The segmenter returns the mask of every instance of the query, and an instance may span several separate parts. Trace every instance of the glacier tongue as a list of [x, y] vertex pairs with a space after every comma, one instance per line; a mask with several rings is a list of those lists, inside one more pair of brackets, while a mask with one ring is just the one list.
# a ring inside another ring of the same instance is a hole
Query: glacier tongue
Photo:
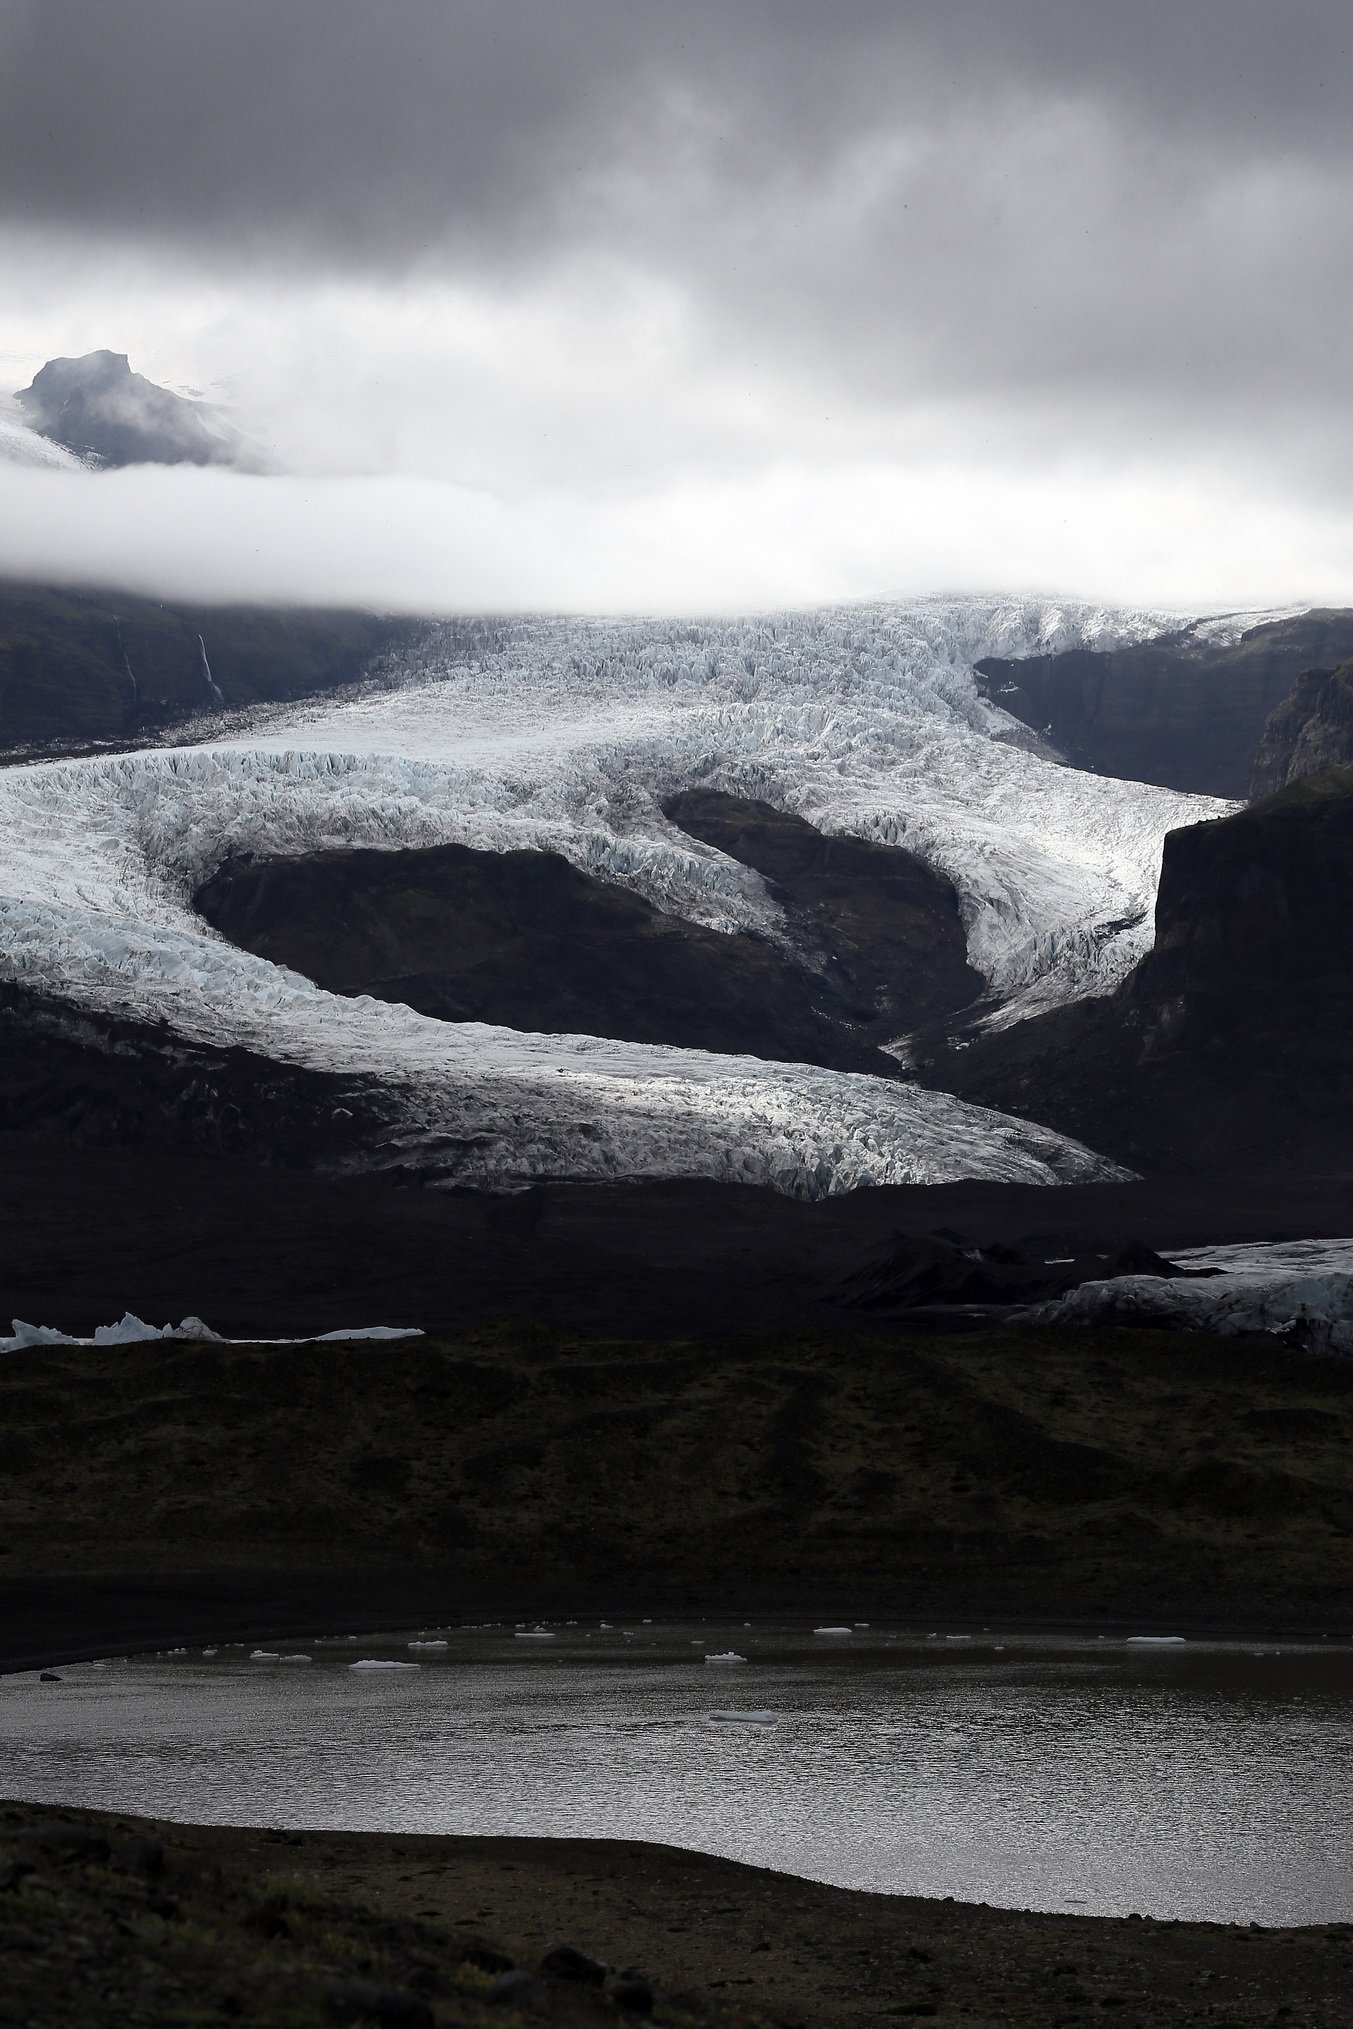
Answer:
[[734, 1178], [811, 1196], [864, 1184], [984, 1176], [1041, 1181], [1112, 1173], [1110, 1166], [1052, 1133], [901, 1084], [754, 1059], [429, 1021], [400, 1006], [328, 996], [298, 975], [226, 945], [190, 909], [191, 892], [227, 855], [462, 842], [482, 848], [546, 847], [684, 917], [783, 939], [781, 915], [758, 876], [673, 829], [659, 806], [676, 789], [698, 785], [764, 798], [827, 829], [905, 845], [949, 874], [960, 892], [972, 959], [991, 983], [994, 1021], [1113, 986], [1146, 947], [1163, 833], [1230, 806], [1061, 768], [1029, 750], [1031, 735], [978, 695], [970, 665], [982, 654], [1111, 642], [1155, 632], [1167, 617], [1048, 603], [967, 599], [718, 623], [559, 620], [510, 623], [467, 658], [454, 630], [432, 629], [388, 686], [354, 699], [290, 711], [200, 746], [13, 768], [0, 773], [0, 817], [7, 843], [0, 907], [0, 973], [73, 1000], [160, 1020], [197, 1041], [238, 1043], [277, 1060], [380, 1079], [399, 1093], [405, 1153], [429, 1152], [459, 1180], [489, 1184], [535, 1176], [695, 1175]]

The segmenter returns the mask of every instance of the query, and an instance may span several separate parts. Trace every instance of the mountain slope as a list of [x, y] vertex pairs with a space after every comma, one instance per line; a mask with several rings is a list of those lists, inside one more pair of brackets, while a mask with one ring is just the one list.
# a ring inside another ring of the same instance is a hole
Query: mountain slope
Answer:
[[1353, 764], [1353, 659], [1332, 670], [1312, 670], [1301, 676], [1289, 697], [1272, 714], [1265, 727], [1256, 756], [1252, 781], [1252, 796], [1257, 800], [1272, 795], [1300, 778]]
[[1236, 639], [1218, 638], [1207, 624], [1109, 647], [1079, 646], [1025, 657], [986, 657], [975, 665], [989, 699], [1048, 739], [1073, 766], [1112, 776], [1229, 798], [1247, 794], [1254, 755], [1267, 720], [1307, 669], [1353, 656], [1353, 610], [1317, 610], [1251, 627]]
[[298, 698], [359, 680], [379, 654], [408, 638], [411, 625], [364, 613], [174, 605], [120, 593], [93, 593], [0, 582], [0, 752], [108, 741], [134, 744], [165, 727], [200, 714]]
[[1111, 997], [1062, 1009], [962, 1049], [939, 1052], [924, 1069], [927, 1080], [979, 1103], [1010, 1108], [1090, 1139], [1122, 1159], [1154, 1169], [1221, 1167], [1236, 1161], [1279, 1168], [1348, 1170], [1353, 1149], [1353, 767], [1300, 780], [1273, 798], [1217, 821], [1172, 832], [1165, 843], [1154, 949]]
[[101, 349], [80, 357], [50, 359], [15, 398], [33, 430], [87, 461], [112, 468], [145, 463], [210, 465], [236, 463], [239, 448], [233, 434], [207, 405], [179, 396], [132, 371], [127, 356]]

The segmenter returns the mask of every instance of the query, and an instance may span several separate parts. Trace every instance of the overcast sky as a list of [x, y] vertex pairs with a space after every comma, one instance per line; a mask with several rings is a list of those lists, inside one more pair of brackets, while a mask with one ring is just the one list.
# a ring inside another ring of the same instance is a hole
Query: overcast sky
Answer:
[[0, 0], [0, 385], [22, 386], [46, 357], [112, 346], [150, 377], [227, 394], [274, 474], [0, 475], [0, 567], [119, 577], [154, 588], [432, 605], [733, 606], [926, 588], [1046, 589], [1181, 604], [1353, 599], [1353, 11], [1344, 0], [932, 0], [383, 0]]

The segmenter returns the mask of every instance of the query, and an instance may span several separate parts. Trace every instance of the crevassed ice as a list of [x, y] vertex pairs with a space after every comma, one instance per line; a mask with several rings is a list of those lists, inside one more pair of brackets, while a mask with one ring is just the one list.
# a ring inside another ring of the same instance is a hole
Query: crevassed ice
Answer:
[[758, 796], [830, 830], [905, 845], [951, 876], [959, 890], [973, 962], [989, 980], [995, 1022], [1113, 986], [1146, 947], [1163, 833], [1230, 805], [1067, 770], [1040, 757], [1027, 730], [978, 696], [971, 665], [982, 655], [1112, 643], [1153, 633], [1174, 617], [1048, 602], [962, 599], [713, 623], [583, 620], [515, 621], [494, 629], [435, 628], [367, 695], [274, 714], [252, 728], [190, 747], [15, 768], [0, 774], [0, 819], [7, 843], [0, 901], [0, 968], [50, 992], [167, 1021], [194, 1039], [235, 1042], [285, 1061], [381, 1078], [399, 1089], [410, 1146], [436, 1143], [465, 1182], [535, 1175], [699, 1174], [740, 1178], [811, 1196], [864, 1183], [983, 1175], [1038, 1181], [1105, 1172], [1093, 1157], [1057, 1136], [946, 1097], [847, 1074], [619, 1043], [430, 1022], [401, 1007], [325, 995], [297, 974], [233, 949], [192, 914], [190, 893], [229, 852], [284, 853], [357, 845], [395, 849], [457, 841], [483, 848], [547, 847], [693, 921], [785, 938], [783, 919], [758, 877], [668, 825], [660, 801], [684, 786]]

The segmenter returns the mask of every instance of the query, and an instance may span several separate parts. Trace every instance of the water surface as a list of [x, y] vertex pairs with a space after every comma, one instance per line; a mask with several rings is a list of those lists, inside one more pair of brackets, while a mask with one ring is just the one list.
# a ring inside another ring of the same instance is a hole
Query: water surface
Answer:
[[[240, 1646], [70, 1667], [55, 1686], [30, 1675], [0, 1679], [0, 1786], [8, 1795], [199, 1821], [314, 1828], [641, 1838], [687, 1846], [843, 1885], [1055, 1910], [1270, 1922], [1353, 1920], [1353, 1840], [1346, 1806], [1353, 1769], [1353, 1642], [1342, 1636], [1304, 1647], [1134, 1646], [1119, 1640], [1024, 1638], [995, 1629], [967, 1638], [875, 1627], [828, 1639], [804, 1627], [635, 1623], [557, 1627], [550, 1641], [525, 1640], [512, 1627], [444, 1630], [445, 1649], [408, 1649], [408, 1636], [307, 1641], [308, 1663], [253, 1661]], [[712, 1721], [715, 1708], [773, 1710], [774, 1726], [750, 1727]], [[353, 1671], [357, 1658], [418, 1660], [418, 1669]], [[729, 1668], [706, 1664], [704, 1655], [735, 1649], [749, 1660]]]

